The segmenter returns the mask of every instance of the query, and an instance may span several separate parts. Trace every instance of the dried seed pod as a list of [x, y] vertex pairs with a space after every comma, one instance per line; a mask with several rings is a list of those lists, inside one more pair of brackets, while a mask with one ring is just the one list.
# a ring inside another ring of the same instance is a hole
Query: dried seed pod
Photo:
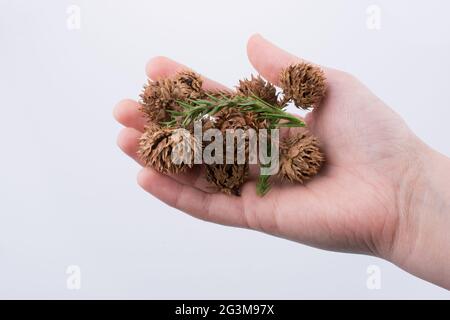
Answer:
[[203, 82], [200, 75], [192, 71], [186, 70], [178, 73], [175, 78], [175, 81], [180, 91], [181, 96], [185, 99], [198, 99], [202, 97], [204, 92], [203, 93], [202, 86]]
[[[223, 108], [206, 119], [204, 119], [204, 130], [211, 128], [216, 128], [220, 130], [224, 133], [228, 129], [256, 129], [267, 128], [269, 121], [259, 118], [257, 114], [253, 112], [243, 112], [237, 107], [226, 107], [228, 108]], [[237, 94], [223, 91], [206, 91], [207, 95], [215, 97], [225, 97], [231, 99]]]
[[212, 122], [209, 126], [216, 128], [220, 130], [225, 134], [226, 130], [232, 130], [241, 129], [245, 130], [251, 128], [256, 130], [257, 129], [263, 127], [266, 122], [259, 119], [255, 113], [249, 112], [241, 112], [237, 107], [233, 107], [229, 108], [224, 108], [219, 111], [212, 116], [214, 120]]
[[259, 76], [256, 77], [252, 75], [250, 79], [239, 80], [239, 84], [236, 88], [239, 95], [246, 96], [251, 96], [252, 94], [273, 105], [277, 105], [278, 95], [275, 86], [270, 83]]
[[141, 104], [141, 109], [147, 116], [150, 121], [157, 122], [166, 121], [170, 119], [170, 116], [167, 110], [181, 111], [181, 107], [178, 105], [177, 100], [197, 99], [201, 98], [204, 94], [202, 90], [202, 80], [199, 75], [191, 71], [181, 71], [176, 75], [174, 79], [165, 78], [160, 80], [154, 81], [149, 80], [147, 85], [144, 88], [143, 92], [140, 96], [142, 101]]
[[[241, 143], [236, 142], [231, 146], [227, 146], [224, 140], [223, 155], [224, 164], [211, 164], [206, 166], [206, 180], [216, 187], [217, 187], [219, 191], [229, 194], [240, 195], [240, 189], [247, 179], [249, 174], [248, 155], [249, 151], [248, 146], [248, 138]], [[233, 156], [233, 160], [231, 163], [227, 162], [228, 151], [232, 151], [229, 154]], [[241, 156], [244, 161], [240, 162], [238, 160]]]
[[157, 131], [161, 130], [161, 125], [160, 127], [159, 123], [148, 121], [144, 129], [145, 133], [148, 135], [150, 135]]
[[[257, 126], [257, 120], [249, 118], [249, 114], [243, 113], [236, 108], [227, 108], [221, 110], [214, 115], [214, 120], [208, 120], [204, 125], [203, 129], [215, 128], [221, 131], [223, 135], [223, 156], [224, 164], [214, 164], [206, 166], [206, 180], [223, 192], [229, 194], [239, 195], [241, 186], [246, 180], [248, 176], [248, 164], [242, 163], [247, 162], [249, 150], [249, 139], [247, 129], [253, 128]], [[227, 134], [231, 134], [234, 140], [233, 144], [227, 144]], [[227, 155], [231, 155], [233, 158], [231, 162], [227, 162]], [[242, 162], [238, 162], [240, 158]]]
[[325, 94], [326, 90], [325, 76], [323, 70], [308, 63], [298, 63], [290, 66], [283, 70], [280, 77], [280, 85], [283, 90], [284, 96], [282, 104], [284, 104], [292, 100], [297, 107], [305, 109], [318, 106]]
[[176, 82], [171, 79], [163, 79], [156, 81], [149, 80], [147, 85], [145, 86], [142, 94], [140, 95], [141, 99], [141, 110], [147, 117], [149, 121], [156, 122], [166, 121], [170, 119], [170, 116], [167, 110], [180, 110], [180, 108], [176, 102], [176, 100], [181, 98], [180, 90]]
[[245, 182], [248, 176], [249, 170], [249, 166], [246, 164], [215, 164], [206, 166], [206, 180], [216, 187], [222, 192], [239, 196], [241, 187]]
[[201, 147], [200, 142], [196, 140], [195, 136], [191, 135], [188, 131], [169, 128], [164, 128], [156, 129], [153, 127], [141, 136], [140, 141], [139, 155], [145, 165], [153, 168], [162, 173], [179, 173], [183, 172], [188, 168], [192, 168], [194, 163], [194, 153], [195, 149]]
[[292, 182], [296, 181], [302, 183], [316, 175], [324, 161], [324, 157], [319, 148], [319, 141], [305, 129], [294, 136], [288, 138], [280, 143], [280, 168], [278, 175], [281, 179], [286, 179]]

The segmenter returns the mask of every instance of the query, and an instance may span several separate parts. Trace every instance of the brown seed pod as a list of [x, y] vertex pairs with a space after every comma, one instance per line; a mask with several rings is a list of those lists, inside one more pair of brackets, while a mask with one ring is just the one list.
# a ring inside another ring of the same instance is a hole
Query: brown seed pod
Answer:
[[[188, 168], [192, 168], [194, 163], [194, 149], [201, 147], [200, 142], [196, 140], [194, 136], [185, 131], [180, 131], [176, 129], [168, 128], [162, 128], [156, 129], [152, 127], [141, 136], [139, 146], [139, 155], [145, 165], [153, 168], [162, 173], [179, 173], [183, 172]], [[182, 158], [186, 161], [181, 162]], [[175, 157], [176, 154], [180, 157]]]
[[280, 85], [283, 90], [284, 96], [282, 101], [282, 105], [292, 100], [297, 107], [305, 109], [318, 106], [324, 96], [326, 91], [325, 74], [320, 68], [307, 63], [298, 63], [290, 66], [283, 70], [280, 77]]
[[[250, 113], [241, 113], [238, 108], [223, 108], [213, 116], [213, 120], [207, 120], [204, 125], [203, 131], [213, 128], [220, 130], [223, 135], [223, 160], [226, 161], [227, 153], [227, 148], [234, 148], [229, 150], [233, 156], [233, 163], [215, 164], [206, 166], [206, 177], [209, 182], [223, 192], [229, 194], [239, 195], [241, 186], [246, 180], [248, 176], [248, 164], [238, 164], [238, 160], [241, 156], [247, 162], [249, 150], [249, 139], [247, 133], [247, 129], [258, 127], [258, 122], [256, 118], [252, 118]], [[227, 133], [236, 135], [233, 145], [226, 145]], [[239, 139], [239, 133], [245, 134]], [[240, 132], [235, 130], [242, 130]]]
[[275, 86], [270, 83], [259, 76], [254, 76], [252, 75], [250, 79], [239, 80], [239, 84], [236, 88], [239, 95], [246, 96], [251, 96], [252, 94], [273, 105], [277, 105], [278, 96]]
[[199, 75], [191, 71], [181, 71], [172, 79], [166, 78], [155, 81], [149, 80], [141, 95], [141, 109], [146, 115], [150, 121], [157, 122], [166, 121], [170, 119], [170, 116], [167, 110], [173, 110], [180, 111], [181, 109], [176, 100], [199, 99], [205, 94], [202, 90], [202, 80]]
[[180, 108], [176, 102], [176, 100], [181, 98], [181, 94], [176, 82], [171, 79], [163, 79], [156, 81], [149, 80], [147, 85], [145, 86], [142, 94], [140, 95], [141, 99], [141, 111], [148, 117], [149, 121], [156, 122], [166, 121], [169, 120], [170, 116], [167, 110], [180, 110]]
[[184, 99], [197, 99], [201, 98], [204, 94], [202, 87], [203, 82], [200, 75], [192, 71], [186, 70], [178, 73], [175, 78], [175, 81], [180, 91], [181, 97]]
[[280, 169], [277, 175], [282, 179], [286, 179], [292, 182], [296, 181], [302, 183], [316, 175], [324, 161], [324, 156], [320, 150], [318, 140], [305, 129], [294, 136], [288, 138], [280, 143]]
[[216, 187], [222, 192], [239, 196], [241, 187], [245, 182], [248, 176], [249, 168], [248, 164], [215, 164], [206, 166], [206, 180]]
[[151, 134], [160, 130], [161, 130], [161, 126], [158, 123], [154, 122], [148, 121], [144, 129], [144, 130], [147, 135], [151, 135]]
[[256, 114], [251, 112], [241, 112], [236, 106], [231, 108], [224, 108], [219, 111], [213, 115], [211, 120], [207, 127], [212, 127], [216, 128], [220, 130], [225, 134], [226, 130], [233, 129], [241, 129], [246, 130], [251, 128], [254, 129], [263, 128], [266, 122], [258, 118]]
[[[206, 119], [204, 119], [204, 125], [203, 129], [204, 131], [210, 128], [215, 128], [221, 130], [224, 134], [227, 129], [256, 129], [267, 128], [268, 122], [265, 120], [258, 118], [257, 114], [252, 112], [243, 112], [237, 107], [228, 107], [221, 109], [217, 112]], [[237, 93], [233, 93], [224, 91], [205, 91], [206, 99], [208, 96], [219, 97], [233, 98]]]

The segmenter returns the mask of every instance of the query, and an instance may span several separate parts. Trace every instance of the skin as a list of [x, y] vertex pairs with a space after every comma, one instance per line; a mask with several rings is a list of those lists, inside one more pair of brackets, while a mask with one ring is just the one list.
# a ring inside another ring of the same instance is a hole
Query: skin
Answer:
[[[450, 159], [431, 149], [415, 136], [399, 116], [352, 75], [338, 70], [322, 67], [326, 74], [328, 87], [327, 95], [321, 106], [307, 115], [305, 120], [311, 132], [320, 139], [326, 158], [326, 164], [319, 175], [304, 185], [294, 184], [275, 184], [267, 195], [261, 198], [256, 195], [254, 179], [243, 186], [241, 197], [212, 193], [203, 177], [200, 169], [178, 176], [164, 176], [149, 168], [143, 168], [138, 177], [139, 186], [169, 205], [200, 219], [227, 225], [253, 229], [323, 249], [367, 254], [381, 257], [426, 280], [450, 289], [450, 182], [445, 176], [450, 172]], [[258, 72], [270, 82], [277, 84], [282, 68], [303, 60], [284, 51], [258, 35], [253, 35], [248, 42], [247, 49], [249, 60]], [[123, 100], [115, 107], [114, 116], [124, 127], [118, 138], [118, 144], [123, 151], [137, 161], [138, 139], [144, 129], [145, 121], [135, 100]], [[148, 77], [153, 80], [171, 76], [187, 67], [164, 57], [156, 57], [149, 62], [146, 69]], [[209, 89], [228, 89], [222, 85], [204, 77], [204, 88]]]

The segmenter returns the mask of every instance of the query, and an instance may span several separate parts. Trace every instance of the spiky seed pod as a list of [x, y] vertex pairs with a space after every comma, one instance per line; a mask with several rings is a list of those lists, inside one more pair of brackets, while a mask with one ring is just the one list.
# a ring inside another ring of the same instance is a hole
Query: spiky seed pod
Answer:
[[245, 182], [248, 176], [249, 168], [247, 164], [238, 165], [236, 164], [215, 164], [206, 166], [206, 180], [216, 187], [222, 192], [239, 196], [241, 187]]
[[248, 159], [248, 143], [247, 141], [242, 145], [238, 146], [236, 142], [234, 145], [234, 163], [226, 163], [226, 146], [224, 141], [223, 156], [224, 164], [211, 164], [206, 166], [206, 180], [220, 191], [227, 194], [240, 195], [240, 189], [247, 179], [249, 174], [249, 167], [248, 163], [240, 164], [237, 163], [238, 155], [244, 153], [245, 159]]
[[258, 119], [257, 115], [251, 112], [241, 112], [238, 108], [232, 107], [230, 108], [224, 108], [219, 111], [213, 115], [214, 121], [212, 125], [216, 128], [220, 130], [224, 133], [229, 129], [241, 129], [246, 130], [251, 128], [256, 130], [264, 125], [262, 120]]
[[294, 136], [288, 138], [280, 143], [280, 169], [277, 175], [282, 179], [286, 179], [292, 182], [296, 181], [302, 183], [316, 175], [324, 161], [324, 157], [319, 148], [319, 141], [305, 129]]
[[[257, 114], [252, 112], [242, 112], [236, 107], [228, 107], [221, 109], [217, 112], [206, 119], [204, 119], [204, 131], [210, 128], [215, 128], [221, 130], [224, 134], [226, 129], [241, 129], [245, 130], [251, 128], [256, 130], [268, 127], [268, 121], [258, 118]], [[205, 91], [205, 99], [208, 99], [208, 96], [233, 98], [236, 94], [224, 91]]]
[[[192, 168], [194, 163], [194, 150], [199, 147], [200, 142], [196, 140], [194, 136], [189, 134], [180, 134], [180, 131], [170, 128], [162, 128], [158, 129], [152, 128], [141, 135], [139, 146], [139, 155], [145, 165], [151, 167], [160, 172], [165, 174], [170, 173], [179, 173], [183, 172], [188, 168]], [[179, 163], [176, 163], [173, 158], [173, 151], [182, 157], [186, 155], [187, 161]], [[183, 150], [190, 150], [190, 153], [183, 153]]]
[[[234, 150], [228, 150], [229, 152], [234, 154], [234, 158], [236, 165], [238, 159], [243, 159], [248, 160], [249, 154], [250, 134], [249, 130], [252, 129], [254, 130], [253, 134], [257, 134], [258, 129], [264, 128], [267, 124], [267, 121], [259, 119], [255, 113], [249, 112], [241, 112], [238, 107], [223, 108], [213, 116], [213, 119], [206, 121], [203, 127], [204, 132], [210, 128], [214, 128], [220, 130], [223, 136], [224, 148], [224, 152], [226, 152], [228, 148], [234, 147]], [[234, 141], [233, 145], [227, 145], [226, 143], [228, 134], [233, 137]]]
[[161, 130], [161, 125], [160, 127], [159, 123], [148, 121], [146, 125], [145, 126], [144, 130], [147, 135], [150, 135], [155, 132]]
[[252, 75], [250, 79], [244, 79], [239, 81], [239, 85], [236, 87], [238, 95], [249, 96], [253, 94], [265, 101], [273, 105], [277, 105], [278, 95], [275, 86], [270, 83], [259, 76], [254, 76]]
[[202, 86], [203, 82], [200, 76], [196, 73], [192, 71], [186, 70], [180, 72], [176, 75], [175, 80], [180, 90], [181, 96], [185, 99], [198, 99], [202, 97], [203, 93]]
[[149, 80], [141, 95], [141, 110], [147, 117], [149, 121], [156, 122], [166, 121], [170, 119], [170, 116], [167, 110], [180, 110], [179, 106], [176, 102], [176, 100], [181, 98], [180, 90], [174, 80], [165, 78], [157, 81], [153, 81]]
[[222, 132], [224, 141], [223, 153], [223, 159], [226, 163], [227, 150], [231, 145], [227, 146], [226, 142], [227, 132], [238, 134], [234, 130], [242, 129], [245, 137], [241, 137], [241, 143], [238, 135], [232, 146], [233, 159], [233, 163], [215, 164], [206, 166], [206, 180], [216, 187], [219, 191], [229, 194], [240, 195], [240, 188], [247, 178], [249, 169], [248, 164], [242, 164], [238, 163], [238, 158], [243, 156], [247, 162], [249, 151], [249, 142], [248, 129], [256, 129], [261, 125], [260, 121], [255, 114], [240, 111], [239, 108], [235, 108], [231, 107], [222, 109], [212, 116], [212, 119], [206, 119], [203, 128], [204, 131], [214, 127]]
[[300, 63], [298, 64], [291, 65], [282, 71], [280, 78], [280, 85], [283, 90], [284, 96], [282, 104], [292, 100], [297, 107], [305, 109], [318, 106], [325, 94], [326, 90], [325, 76], [323, 70], [308, 63]]
[[167, 78], [155, 81], [149, 80], [147, 85], [144, 88], [143, 92], [140, 96], [142, 101], [141, 104], [141, 109], [147, 116], [150, 121], [157, 122], [166, 121], [170, 119], [170, 116], [167, 110], [171, 110], [182, 111], [176, 100], [198, 99], [203, 97], [204, 93], [202, 89], [202, 80], [199, 75], [191, 71], [180, 71], [173, 79]]

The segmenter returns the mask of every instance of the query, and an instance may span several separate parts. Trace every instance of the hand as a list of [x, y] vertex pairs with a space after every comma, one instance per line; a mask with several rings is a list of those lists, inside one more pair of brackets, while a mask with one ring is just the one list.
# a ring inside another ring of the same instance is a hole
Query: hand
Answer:
[[[440, 157], [423, 144], [410, 130], [399, 116], [375, 96], [353, 76], [341, 71], [322, 67], [326, 73], [328, 88], [327, 95], [320, 107], [307, 115], [305, 120], [311, 132], [320, 139], [326, 158], [326, 163], [320, 174], [304, 185], [294, 184], [275, 184], [265, 197], [258, 197], [255, 192], [255, 181], [249, 181], [243, 187], [241, 197], [211, 193], [200, 169], [178, 176], [164, 176], [149, 168], [145, 168], [139, 173], [138, 182], [144, 189], [169, 205], [202, 219], [223, 224], [254, 229], [324, 249], [370, 254], [387, 259], [420, 276], [441, 284], [450, 286], [449, 262], [441, 268], [432, 272], [418, 265], [412, 251], [421, 245], [416, 242], [419, 237], [420, 212], [416, 191], [426, 187], [422, 174], [431, 161]], [[282, 69], [300, 59], [276, 47], [260, 36], [255, 34], [248, 42], [248, 55], [252, 64], [263, 77], [275, 84]], [[125, 126], [118, 139], [118, 143], [124, 152], [137, 160], [138, 139], [143, 130], [145, 122], [135, 101], [126, 100], [119, 103], [115, 110], [116, 119]], [[162, 56], [149, 61], [146, 74], [152, 79], [171, 76], [185, 67]], [[227, 89], [223, 86], [205, 78], [204, 87], [210, 89]], [[450, 228], [448, 213], [444, 220]], [[445, 252], [449, 253], [449, 237]], [[439, 279], [442, 275], [448, 279]]]

